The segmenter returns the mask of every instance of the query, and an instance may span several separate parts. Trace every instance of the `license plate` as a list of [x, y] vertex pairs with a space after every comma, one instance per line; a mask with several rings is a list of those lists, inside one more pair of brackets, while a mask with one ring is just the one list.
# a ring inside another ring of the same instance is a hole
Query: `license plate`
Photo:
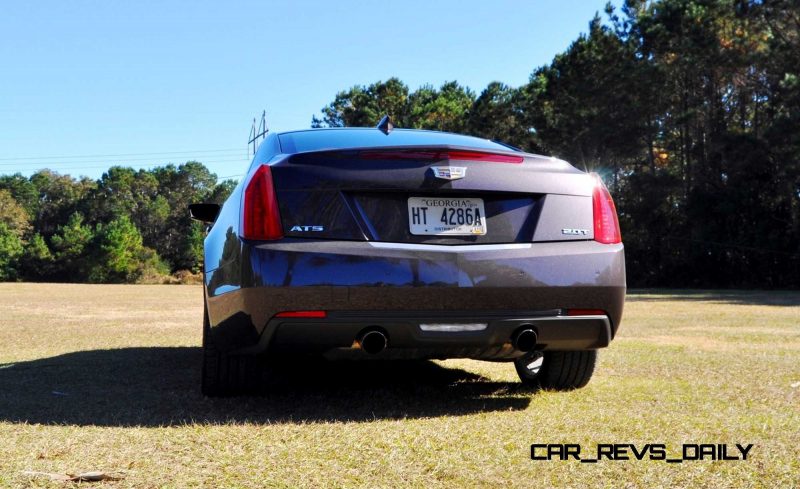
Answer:
[[408, 200], [408, 211], [410, 232], [414, 235], [441, 235], [445, 236], [460, 235], [485, 235], [487, 231], [485, 210], [483, 200], [478, 198], [411, 197]]

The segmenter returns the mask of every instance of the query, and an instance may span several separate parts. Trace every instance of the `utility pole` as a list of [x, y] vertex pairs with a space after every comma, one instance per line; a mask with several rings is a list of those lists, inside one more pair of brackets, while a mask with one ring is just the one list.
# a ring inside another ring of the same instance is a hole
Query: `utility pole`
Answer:
[[262, 115], [260, 123], [257, 125], [255, 117], [251, 127], [250, 136], [248, 142], [248, 146], [252, 143], [252, 153], [254, 156], [257, 150], [259, 142], [265, 138], [269, 130], [266, 125], [266, 110], [262, 111]]

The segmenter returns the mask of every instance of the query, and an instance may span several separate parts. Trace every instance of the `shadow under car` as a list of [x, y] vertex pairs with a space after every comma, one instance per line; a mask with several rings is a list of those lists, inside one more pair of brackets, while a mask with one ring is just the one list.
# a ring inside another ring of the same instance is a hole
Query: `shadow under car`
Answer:
[[467, 415], [471, 413], [525, 409], [529, 404], [530, 392], [517, 382], [496, 382], [465, 370], [443, 367], [430, 361], [356, 362], [330, 362], [312, 359], [277, 364], [267, 368], [261, 396], [214, 399], [203, 397], [197, 388], [202, 352], [199, 347], [137, 347], [132, 348], [80, 351], [37, 360], [0, 364], [0, 420], [8, 422], [110, 426], [161, 426], [201, 423], [249, 422], [255, 423], [361, 422], [375, 420]]

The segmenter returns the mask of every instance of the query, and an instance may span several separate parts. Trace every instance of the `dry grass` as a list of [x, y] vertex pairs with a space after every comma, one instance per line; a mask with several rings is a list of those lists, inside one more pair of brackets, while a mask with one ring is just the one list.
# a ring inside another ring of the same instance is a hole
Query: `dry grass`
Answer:
[[[202, 294], [197, 286], [136, 286], [0, 284], [0, 486], [64, 486], [58, 483], [22, 475], [25, 470], [61, 473], [100, 470], [122, 474], [122, 481], [99, 483], [105, 487], [262, 487], [326, 486], [415, 487], [557, 486], [646, 487], [793, 487], [800, 478], [800, 293], [643, 293], [630, 295], [620, 336], [602, 355], [595, 377], [586, 389], [568, 393], [520, 391], [512, 365], [459, 361], [383, 366], [337, 365], [313, 372], [285, 369], [270, 396], [217, 400], [204, 399], [197, 391]], [[745, 462], [696, 462], [673, 465], [655, 461], [605, 461], [596, 465], [528, 460], [530, 443], [665, 443], [672, 448], [684, 443], [755, 443], [751, 459]]]

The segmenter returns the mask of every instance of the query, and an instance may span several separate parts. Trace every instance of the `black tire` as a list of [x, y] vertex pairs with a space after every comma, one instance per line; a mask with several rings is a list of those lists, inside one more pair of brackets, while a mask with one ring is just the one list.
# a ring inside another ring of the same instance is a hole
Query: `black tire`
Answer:
[[543, 363], [544, 355], [542, 351], [532, 351], [515, 360], [514, 364], [519, 377], [522, 384], [528, 387], [536, 389], [540, 388], [541, 367]]
[[[522, 383], [529, 386], [558, 391], [567, 391], [583, 387], [588, 383], [592, 376], [595, 367], [597, 356], [597, 350], [588, 350], [586, 351], [547, 351], [543, 353], [539, 352], [532, 352], [516, 360], [515, 367]], [[529, 368], [539, 356], [542, 360], [538, 370]]]
[[256, 355], [231, 355], [221, 352], [210, 339], [210, 323], [207, 310], [204, 310], [203, 339], [203, 358], [201, 378], [201, 390], [204, 395], [212, 397], [227, 396], [249, 393], [255, 389], [259, 374]]

